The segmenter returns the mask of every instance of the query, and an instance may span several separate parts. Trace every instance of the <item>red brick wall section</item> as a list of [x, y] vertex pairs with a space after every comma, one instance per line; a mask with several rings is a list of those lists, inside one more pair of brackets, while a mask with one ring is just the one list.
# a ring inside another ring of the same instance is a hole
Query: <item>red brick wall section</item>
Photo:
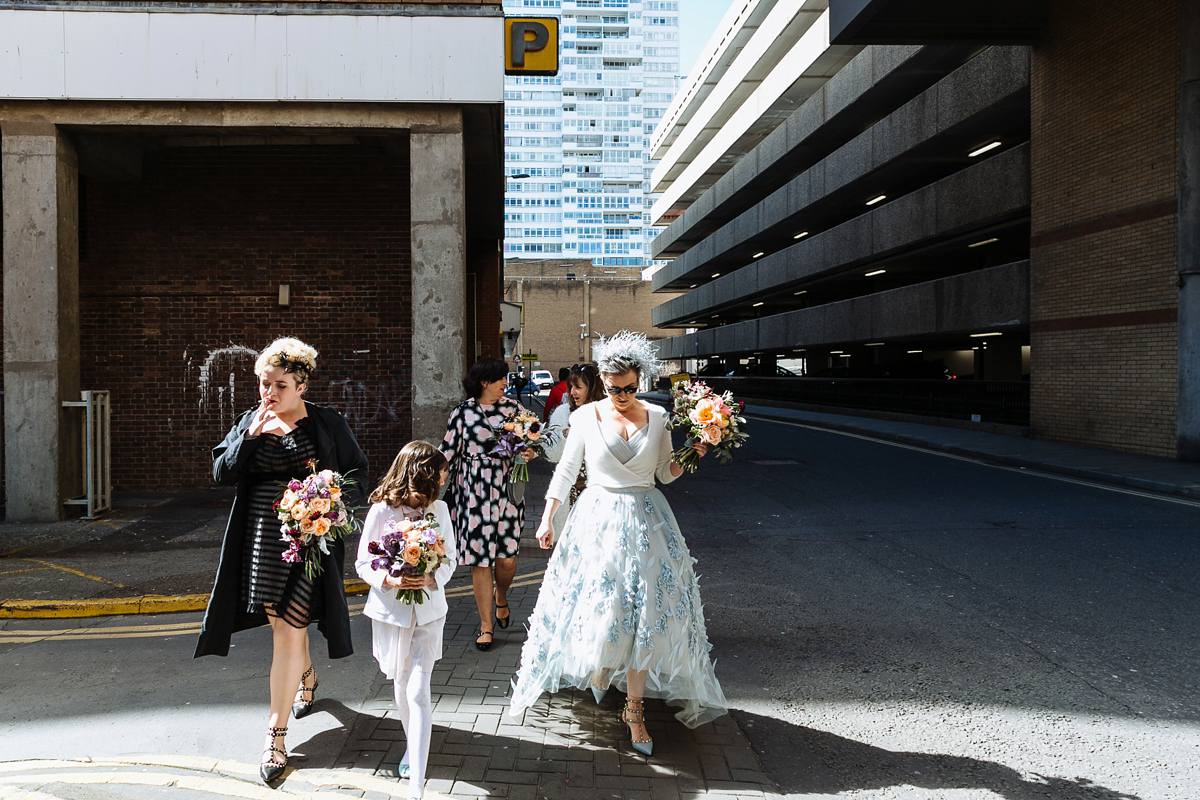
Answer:
[[[410, 435], [411, 317], [408, 162], [366, 146], [263, 147], [179, 147], [148, 152], [141, 183], [86, 183], [82, 193], [81, 316], [84, 388], [112, 390], [113, 480], [119, 490], [211, 484], [209, 450], [223, 438], [235, 415], [257, 403], [252, 353], [280, 335], [296, 335], [321, 351], [309, 398], [343, 411], [370, 460], [372, 478], [377, 478]], [[292, 306], [282, 309], [277, 302], [279, 284], [291, 285]]]
[[1108, 0], [1055, 0], [1041, 43], [1033, 49], [1031, 68], [1031, 198], [1033, 239], [1031, 253], [1031, 427], [1037, 437], [1168, 456], [1175, 455], [1176, 353], [1176, 220], [1179, 0], [1132, 4]]

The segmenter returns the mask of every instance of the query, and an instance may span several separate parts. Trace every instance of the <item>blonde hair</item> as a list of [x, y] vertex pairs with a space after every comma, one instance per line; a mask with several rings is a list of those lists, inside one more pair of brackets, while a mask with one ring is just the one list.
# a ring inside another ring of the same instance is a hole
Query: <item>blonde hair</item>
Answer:
[[316, 366], [316, 358], [319, 353], [316, 349], [294, 337], [284, 337], [275, 340], [260, 353], [255, 364], [255, 374], [260, 375], [269, 367], [278, 367], [295, 376], [297, 383], [307, 383]]
[[438, 449], [423, 441], [417, 440], [405, 445], [397, 455], [388, 471], [369, 498], [371, 503], [382, 502], [393, 508], [404, 506], [419, 510], [427, 507], [437, 500], [441, 485], [441, 473], [448, 465], [447, 459]]

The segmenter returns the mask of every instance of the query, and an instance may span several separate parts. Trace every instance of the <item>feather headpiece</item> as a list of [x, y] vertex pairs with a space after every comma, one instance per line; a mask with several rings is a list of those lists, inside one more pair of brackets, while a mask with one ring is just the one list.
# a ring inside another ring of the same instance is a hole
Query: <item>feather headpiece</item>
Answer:
[[654, 345], [650, 343], [644, 334], [623, 330], [610, 337], [601, 337], [593, 349], [593, 355], [601, 374], [619, 374], [634, 370], [652, 383], [664, 366], [657, 356]]

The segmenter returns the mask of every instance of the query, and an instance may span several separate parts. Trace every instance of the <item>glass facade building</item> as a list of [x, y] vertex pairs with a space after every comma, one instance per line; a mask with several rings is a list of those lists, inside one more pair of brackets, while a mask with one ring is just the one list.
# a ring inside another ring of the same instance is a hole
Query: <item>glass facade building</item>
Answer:
[[651, 229], [649, 137], [675, 96], [679, 67], [679, 0], [504, 0], [504, 12], [510, 16], [556, 16], [560, 18], [560, 75], [506, 77], [504, 127], [506, 172], [504, 257], [508, 258], [590, 258], [595, 266], [650, 266], [650, 242], [657, 229]]

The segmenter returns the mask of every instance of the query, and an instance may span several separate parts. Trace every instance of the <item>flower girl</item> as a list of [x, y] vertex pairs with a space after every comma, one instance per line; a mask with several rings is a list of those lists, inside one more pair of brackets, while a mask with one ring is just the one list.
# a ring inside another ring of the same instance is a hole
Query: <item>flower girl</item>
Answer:
[[[370, 498], [372, 504], [366, 519], [355, 564], [358, 575], [372, 587], [363, 614], [372, 620], [373, 653], [383, 673], [393, 681], [396, 707], [407, 738], [406, 753], [399, 766], [400, 778], [409, 778], [409, 799], [422, 797], [432, 732], [431, 673], [436, 661], [441, 658], [447, 606], [444, 589], [454, 570], [454, 559], [440, 558], [440, 565], [426, 574], [408, 574], [416, 557], [409, 555], [411, 546], [406, 544], [393, 560], [387, 555], [388, 536], [419, 526], [432, 515], [427, 533], [435, 554], [456, 553], [456, 545], [447, 505], [437, 498], [446, 475], [447, 459], [435, 448], [420, 440], [405, 445]], [[397, 595], [414, 595], [413, 590], [425, 593], [418, 602], [406, 602]], [[410, 564], [402, 577], [393, 577], [404, 563]], [[445, 538], [436, 543], [436, 533]]]

